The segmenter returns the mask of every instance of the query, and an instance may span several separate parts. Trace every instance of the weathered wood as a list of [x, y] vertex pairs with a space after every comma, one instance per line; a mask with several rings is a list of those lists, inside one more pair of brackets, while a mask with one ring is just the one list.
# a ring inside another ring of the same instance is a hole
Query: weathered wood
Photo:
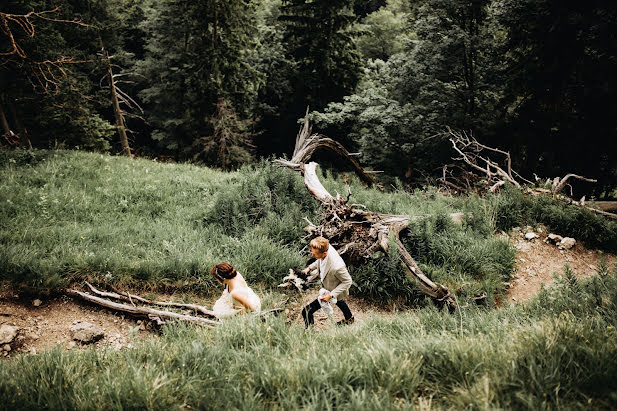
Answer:
[[589, 204], [588, 205], [597, 209], [608, 212], [615, 211], [617, 212], [617, 201], [594, 201]]
[[104, 47], [100, 33], [99, 34], [99, 43], [107, 68], [107, 75], [111, 91], [111, 100], [115, 118], [116, 127], [118, 131], [122, 148], [122, 153], [127, 156], [132, 157], [125, 126], [124, 119], [119, 103], [117, 86], [116, 85], [108, 51]]
[[177, 320], [186, 321], [203, 325], [210, 327], [214, 327], [220, 322], [200, 317], [185, 315], [167, 311], [157, 310], [145, 307], [141, 307], [113, 302], [106, 299], [85, 293], [77, 290], [67, 289], [65, 294], [78, 297], [98, 305], [117, 311], [125, 312], [133, 315], [146, 317], [152, 319], [156, 317], [162, 320]]
[[90, 288], [92, 292], [102, 297], [111, 298], [129, 302], [134, 306], [133, 300], [148, 304], [161, 306], [185, 308], [197, 311], [210, 317], [215, 318], [214, 312], [202, 306], [194, 304], [171, 302], [162, 302], [149, 300], [142, 297], [125, 292], [105, 292], [97, 289], [86, 281], [86, 285]]

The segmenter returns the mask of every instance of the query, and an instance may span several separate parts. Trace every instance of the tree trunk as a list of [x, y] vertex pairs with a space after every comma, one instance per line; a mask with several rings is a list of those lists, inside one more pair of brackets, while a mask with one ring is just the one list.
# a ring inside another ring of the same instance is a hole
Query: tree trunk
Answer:
[[[2, 123], [2, 127], [3, 133], [4, 138], [8, 140], [11, 137], [12, 133], [11, 131], [7, 120], [3, 109], [1, 99], [0, 102], [0, 123]], [[1, 140], [0, 142], [0, 148], [2, 145]]]
[[111, 64], [108, 52], [104, 48], [101, 36], [99, 36], [100, 47], [104, 57], [107, 66], [109, 82], [111, 91], [112, 106], [114, 111], [116, 126], [118, 130], [123, 154], [127, 156], [131, 157], [131, 153], [129, 145], [123, 118], [120, 108]]
[[29, 149], [32, 149], [32, 145], [30, 140], [28, 136], [27, 130], [21, 121], [16, 108], [14, 104], [10, 103], [8, 105], [12, 115], [14, 122], [19, 134], [21, 147]]

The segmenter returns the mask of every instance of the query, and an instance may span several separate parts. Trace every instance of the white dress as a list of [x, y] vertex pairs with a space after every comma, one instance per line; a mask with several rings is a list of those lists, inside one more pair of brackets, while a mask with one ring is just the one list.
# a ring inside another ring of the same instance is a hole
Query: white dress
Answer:
[[213, 307], [214, 315], [219, 319], [231, 317], [239, 313], [247, 312], [248, 310], [243, 304], [234, 298], [234, 294], [242, 290], [246, 295], [251, 305], [255, 307], [253, 311], [260, 312], [261, 308], [261, 303], [260, 299], [254, 291], [250, 287], [246, 286], [247, 287], [237, 287], [229, 293], [227, 286], [222, 295], [215, 303]]

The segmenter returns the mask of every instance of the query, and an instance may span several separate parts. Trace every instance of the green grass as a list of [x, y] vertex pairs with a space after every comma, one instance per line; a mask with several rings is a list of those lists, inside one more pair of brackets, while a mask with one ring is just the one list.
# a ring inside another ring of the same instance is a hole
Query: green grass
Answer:
[[[16, 286], [35, 293], [54, 292], [71, 282], [86, 279], [100, 283], [138, 287], [190, 287], [197, 292], [208, 292], [213, 283], [208, 273], [209, 267], [220, 261], [230, 261], [251, 281], [274, 287], [291, 267], [302, 268], [307, 260], [304, 220], [319, 221], [319, 206], [307, 191], [299, 174], [266, 161], [228, 173], [188, 164], [158, 163], [150, 160], [125, 158], [91, 153], [63, 151], [0, 151], [0, 267], [0, 280], [10, 281]], [[433, 191], [410, 193], [398, 190], [390, 193], [365, 188], [356, 178], [348, 179], [353, 196], [352, 201], [379, 212], [425, 216], [411, 227], [404, 241], [423, 268], [436, 275], [439, 282], [458, 291], [461, 299], [487, 292], [490, 301], [501, 292], [501, 285], [512, 270], [513, 251], [494, 235], [494, 227], [489, 224], [460, 227], [449, 222], [448, 213], [481, 207], [482, 202], [460, 204]], [[351, 267], [356, 281], [352, 293], [377, 300], [392, 296], [409, 305], [422, 304], [424, 299], [392, 254], [384, 261], [378, 258], [361, 267]], [[322, 181], [332, 193], [347, 193], [347, 182], [327, 174]]]
[[[53, 151], [3, 153], [0, 165], [0, 267], [0, 280], [10, 280], [15, 284], [39, 291], [56, 289], [73, 280], [92, 278], [111, 283], [153, 283], [210, 282], [209, 267], [222, 260], [229, 260], [251, 279], [280, 277], [291, 266], [300, 266], [304, 261], [293, 245], [286, 244], [276, 237], [277, 230], [285, 232], [297, 231], [298, 222], [290, 220], [304, 210], [296, 209], [296, 215], [275, 210], [267, 214], [267, 223], [233, 235], [207, 219], [224, 218], [218, 213], [222, 197], [231, 195], [246, 185], [246, 176], [256, 174], [248, 170], [242, 174], [221, 172], [186, 164], [162, 164], [150, 161], [79, 152]], [[270, 174], [294, 177], [289, 170], [268, 168]], [[227, 205], [243, 207], [244, 201], [239, 196], [226, 201]]]
[[[615, 272], [575, 284], [567, 276], [528, 305], [491, 310], [468, 306], [451, 315], [431, 307], [387, 317], [374, 315], [353, 326], [340, 329], [333, 326], [319, 331], [305, 331], [298, 321], [290, 324], [281, 318], [244, 316], [234, 318], [215, 329], [196, 328], [180, 324], [165, 326], [161, 338], [137, 344], [132, 349], [67, 351], [57, 349], [37, 355], [21, 355], [0, 364], [0, 409], [98, 409], [121, 408], [160, 409], [200, 408], [215, 409], [407, 409], [426, 408], [521, 409], [611, 409], [617, 405], [617, 311], [617, 276]], [[552, 299], [560, 299], [559, 310], [551, 311]], [[605, 303], [598, 305], [591, 303], [597, 298]]]
[[[164, 327], [161, 337], [121, 350], [53, 350], [37, 355], [16, 355], [0, 364], [0, 409], [185, 409], [464, 409], [614, 409], [617, 405], [617, 269], [600, 262], [597, 276], [579, 282], [567, 266], [564, 276], [526, 305], [493, 309], [514, 266], [514, 250], [496, 233], [518, 225], [544, 223], [559, 232], [611, 252], [617, 238], [615, 225], [552, 199], [529, 198], [511, 190], [489, 197], [445, 197], [433, 190], [384, 193], [326, 173], [322, 180], [332, 194], [352, 191], [352, 201], [379, 212], [421, 216], [402, 234], [402, 241], [430, 278], [451, 288], [460, 307], [453, 315], [432, 306], [403, 271], [396, 251], [373, 258], [367, 265], [349, 267], [355, 282], [351, 293], [379, 304], [394, 304], [409, 310], [386, 317], [375, 315], [347, 328], [305, 332], [299, 320], [289, 323], [280, 318], [237, 317], [212, 330], [177, 324]], [[79, 152], [57, 151], [0, 151], [0, 281], [34, 293], [55, 292], [74, 281], [85, 280], [151, 290], [183, 290], [198, 296], [219, 293], [208, 273], [210, 266], [221, 260], [231, 261], [264, 296], [264, 309], [275, 305], [280, 297], [273, 289], [290, 267], [302, 267], [306, 261], [303, 217], [319, 222], [319, 207], [308, 194], [298, 174], [265, 161], [229, 174], [188, 164], [171, 164]], [[461, 211], [469, 215], [462, 227], [452, 223], [447, 214]], [[470, 298], [484, 293], [487, 308], [474, 305]]]

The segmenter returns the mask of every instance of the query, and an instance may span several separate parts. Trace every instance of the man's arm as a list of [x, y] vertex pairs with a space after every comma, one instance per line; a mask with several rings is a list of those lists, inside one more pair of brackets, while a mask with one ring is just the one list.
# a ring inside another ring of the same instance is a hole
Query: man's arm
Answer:
[[349, 289], [351, 286], [353, 281], [346, 267], [347, 266], [343, 266], [338, 269], [332, 273], [342, 282], [330, 292], [330, 296], [338, 299], [338, 295], [342, 292]]
[[[313, 271], [317, 271], [319, 266], [319, 261], [317, 258], [315, 261], [308, 266], [303, 270], [301, 271], [305, 274], [309, 274], [308, 273]], [[312, 278], [314, 278], [315, 277], [315, 273], [311, 273], [313, 274]]]

